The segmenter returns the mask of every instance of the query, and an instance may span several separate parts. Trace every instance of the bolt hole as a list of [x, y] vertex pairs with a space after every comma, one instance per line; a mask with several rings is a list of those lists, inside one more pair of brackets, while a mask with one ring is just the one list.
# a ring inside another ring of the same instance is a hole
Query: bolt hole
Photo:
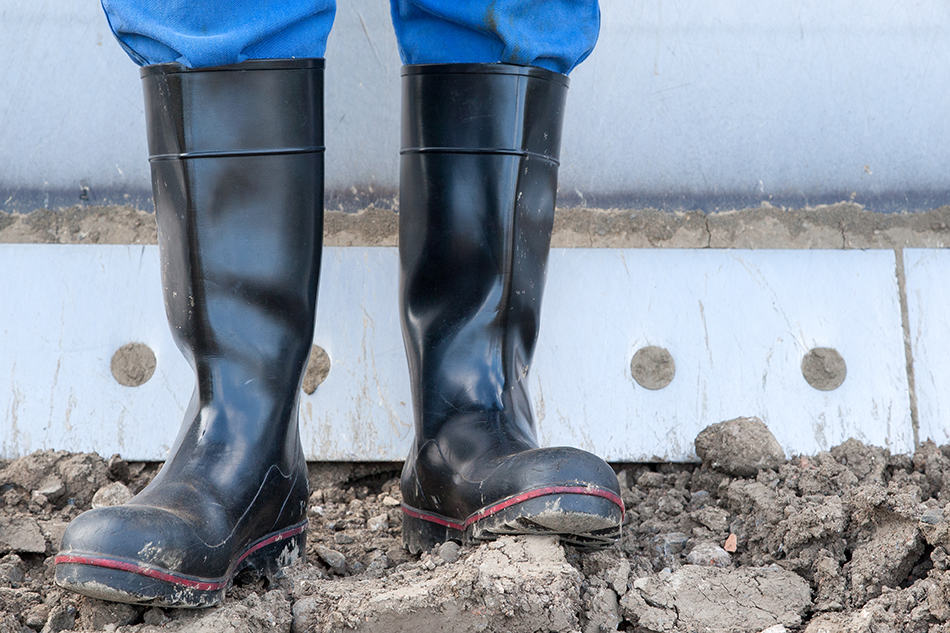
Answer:
[[637, 350], [631, 361], [631, 373], [635, 381], [641, 386], [650, 390], [658, 390], [670, 385], [675, 375], [675, 365], [673, 357], [667, 349], [657, 346], [647, 346]]
[[320, 384], [325, 381], [330, 371], [331, 363], [329, 356], [325, 350], [318, 345], [313, 345], [311, 351], [304, 376], [302, 386], [303, 391], [308, 395], [312, 395]]
[[156, 358], [154, 353], [145, 343], [133, 342], [125, 345], [118, 349], [111, 358], [110, 367], [112, 374], [116, 381], [125, 386], [136, 387], [145, 383], [153, 376], [156, 366]]
[[801, 364], [802, 375], [808, 384], [818, 390], [829, 391], [839, 388], [843, 383], [847, 374], [846, 363], [838, 351], [832, 348], [824, 347], [817, 347], [808, 351], [803, 358]]

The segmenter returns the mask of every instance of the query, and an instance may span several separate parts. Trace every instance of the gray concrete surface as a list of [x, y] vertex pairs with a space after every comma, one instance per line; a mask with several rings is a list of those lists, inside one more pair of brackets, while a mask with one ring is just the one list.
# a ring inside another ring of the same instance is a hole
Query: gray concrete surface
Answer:
[[[564, 204], [594, 206], [651, 206], [664, 209], [724, 209], [754, 205], [763, 200], [797, 207], [852, 199], [880, 211], [932, 209], [950, 200], [950, 120], [945, 116], [950, 84], [950, 5], [934, 0], [896, 4], [875, 0], [753, 2], [742, 0], [704, 4], [679, 0], [603, 0], [602, 38], [592, 57], [574, 72], [564, 140], [561, 199]], [[0, 5], [0, 37], [4, 43], [0, 75], [0, 209], [24, 211], [88, 201], [148, 205], [148, 181], [137, 70], [113, 40], [96, 2], [63, 3], [52, 0], [4, 0]], [[331, 208], [357, 209], [371, 203], [391, 206], [397, 178], [399, 62], [385, 2], [364, 2], [340, 1], [336, 26], [329, 41], [327, 81], [328, 199]]]

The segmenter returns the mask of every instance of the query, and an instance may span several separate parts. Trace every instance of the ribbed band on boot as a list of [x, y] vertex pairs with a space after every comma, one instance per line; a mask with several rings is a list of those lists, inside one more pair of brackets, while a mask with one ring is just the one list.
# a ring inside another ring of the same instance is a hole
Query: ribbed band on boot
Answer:
[[[162, 103], [164, 107], [146, 109], [150, 161], [214, 156], [307, 153], [324, 152], [323, 119], [323, 59], [253, 60], [226, 66], [192, 69], [176, 64], [161, 64], [142, 67], [141, 74], [146, 103]], [[215, 107], [201, 107], [212, 103]]]
[[419, 104], [418, 108], [402, 120], [402, 153], [429, 153], [436, 152], [506, 154], [532, 156], [558, 163], [561, 133], [560, 126], [550, 124], [561, 121], [569, 81], [567, 76], [541, 68], [506, 64], [430, 64], [405, 66], [402, 72], [403, 103]]

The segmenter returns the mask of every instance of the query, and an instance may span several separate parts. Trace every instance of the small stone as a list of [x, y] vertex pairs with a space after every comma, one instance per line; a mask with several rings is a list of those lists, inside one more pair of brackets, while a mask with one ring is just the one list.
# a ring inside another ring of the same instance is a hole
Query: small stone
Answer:
[[35, 490], [35, 492], [44, 496], [49, 500], [56, 502], [58, 500], [65, 494], [66, 490], [65, 486], [61, 479], [53, 476], [49, 476], [44, 479]]
[[384, 506], [391, 507], [395, 507], [400, 505], [400, 501], [393, 497], [389, 495], [384, 495], [381, 501]]
[[784, 626], [780, 624], [777, 624], [762, 630], [760, 633], [787, 633], [788, 629]]
[[52, 608], [41, 633], [57, 633], [61, 631], [75, 628], [76, 610], [73, 606], [65, 605], [59, 605]]
[[690, 518], [714, 532], [723, 532], [728, 529], [729, 521], [729, 512], [714, 505], [709, 505], [695, 511], [690, 514]]
[[127, 502], [132, 499], [133, 495], [126, 485], [120, 482], [114, 482], [100, 488], [95, 494], [92, 499], [92, 507], [97, 508], [117, 506]]
[[729, 553], [733, 553], [737, 551], [737, 534], [731, 533], [727, 538], [723, 546], [724, 550]]
[[15, 554], [9, 554], [0, 559], [0, 584], [16, 587], [24, 580], [25, 574], [21, 558]]
[[389, 523], [388, 514], [383, 514], [374, 516], [367, 520], [367, 528], [371, 531], [380, 531], [388, 529]]
[[42, 533], [38, 524], [33, 518], [26, 516], [19, 516], [0, 519], [0, 554], [10, 552], [38, 554], [46, 553], [46, 540]]
[[668, 533], [660, 534], [653, 538], [652, 542], [654, 548], [659, 555], [663, 557], [672, 557], [682, 552], [689, 538], [687, 535], [681, 532], [672, 532]]
[[346, 557], [340, 552], [319, 544], [316, 544], [315, 550], [319, 558], [335, 572], [342, 575], [346, 569]]
[[406, 562], [410, 559], [409, 555], [405, 548], [400, 544], [391, 546], [385, 553], [387, 557], [392, 565], [397, 565]]
[[366, 569], [367, 573], [375, 576], [381, 574], [390, 564], [389, 558], [384, 553], [379, 553], [374, 557], [373, 557]]
[[143, 615], [143, 623], [147, 625], [156, 626], [160, 626], [167, 622], [169, 619], [161, 609], [157, 607], [150, 608]]
[[49, 501], [46, 496], [34, 490], [31, 494], [31, 503], [35, 504], [41, 507], [47, 505]]
[[68, 525], [68, 523], [64, 521], [56, 519], [38, 521], [41, 530], [51, 549], [55, 551], [59, 549], [63, 536]]
[[80, 603], [79, 612], [79, 620], [81, 628], [88, 630], [102, 630], [108, 626], [112, 627], [131, 624], [137, 619], [138, 612], [134, 607], [128, 604], [109, 602], [93, 599], [85, 599]]
[[703, 542], [696, 545], [689, 553], [686, 558], [688, 563], [695, 565], [717, 567], [723, 568], [731, 566], [731, 558], [728, 552], [714, 543]]
[[459, 559], [460, 553], [460, 548], [459, 544], [453, 541], [446, 541], [439, 546], [438, 551], [438, 555], [445, 563], [454, 563]]
[[50, 611], [50, 606], [46, 604], [38, 604], [29, 608], [25, 613], [23, 619], [24, 624], [30, 628], [36, 630], [38, 630], [42, 628], [46, 622]]
[[940, 523], [943, 519], [943, 512], [939, 509], [929, 509], [921, 515], [920, 520], [922, 522], [929, 525], [935, 525]]
[[705, 490], [700, 490], [691, 493], [688, 505], [688, 509], [691, 511], [699, 510], [705, 507], [711, 497], [710, 493]]
[[762, 469], [776, 469], [786, 460], [783, 449], [764, 423], [759, 418], [749, 417], [735, 419], [707, 426], [696, 438], [694, 443], [696, 452], [704, 464], [715, 470], [734, 476], [753, 477]]
[[130, 476], [129, 464], [117, 454], [113, 454], [107, 462], [107, 468], [110, 476], [115, 480], [127, 481]]
[[340, 545], [351, 544], [354, 542], [354, 538], [344, 532], [338, 532], [334, 534], [334, 542]]
[[320, 624], [320, 618], [324, 610], [316, 598], [312, 596], [307, 596], [295, 601], [292, 608], [292, 631], [317, 631]]

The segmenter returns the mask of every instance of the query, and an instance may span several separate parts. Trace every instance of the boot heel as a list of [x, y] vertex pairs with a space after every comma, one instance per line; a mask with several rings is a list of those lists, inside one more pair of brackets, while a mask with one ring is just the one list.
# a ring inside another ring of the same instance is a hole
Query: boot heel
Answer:
[[301, 532], [265, 545], [251, 552], [242, 562], [236, 572], [236, 576], [249, 576], [253, 578], [266, 578], [270, 584], [280, 576], [282, 569], [295, 563], [299, 560], [305, 560], [306, 552], [306, 531]]
[[411, 554], [419, 554], [425, 551], [429, 551], [438, 545], [450, 540], [462, 542], [463, 533], [459, 530], [409, 514], [409, 510], [404, 505], [402, 521], [403, 545]]

